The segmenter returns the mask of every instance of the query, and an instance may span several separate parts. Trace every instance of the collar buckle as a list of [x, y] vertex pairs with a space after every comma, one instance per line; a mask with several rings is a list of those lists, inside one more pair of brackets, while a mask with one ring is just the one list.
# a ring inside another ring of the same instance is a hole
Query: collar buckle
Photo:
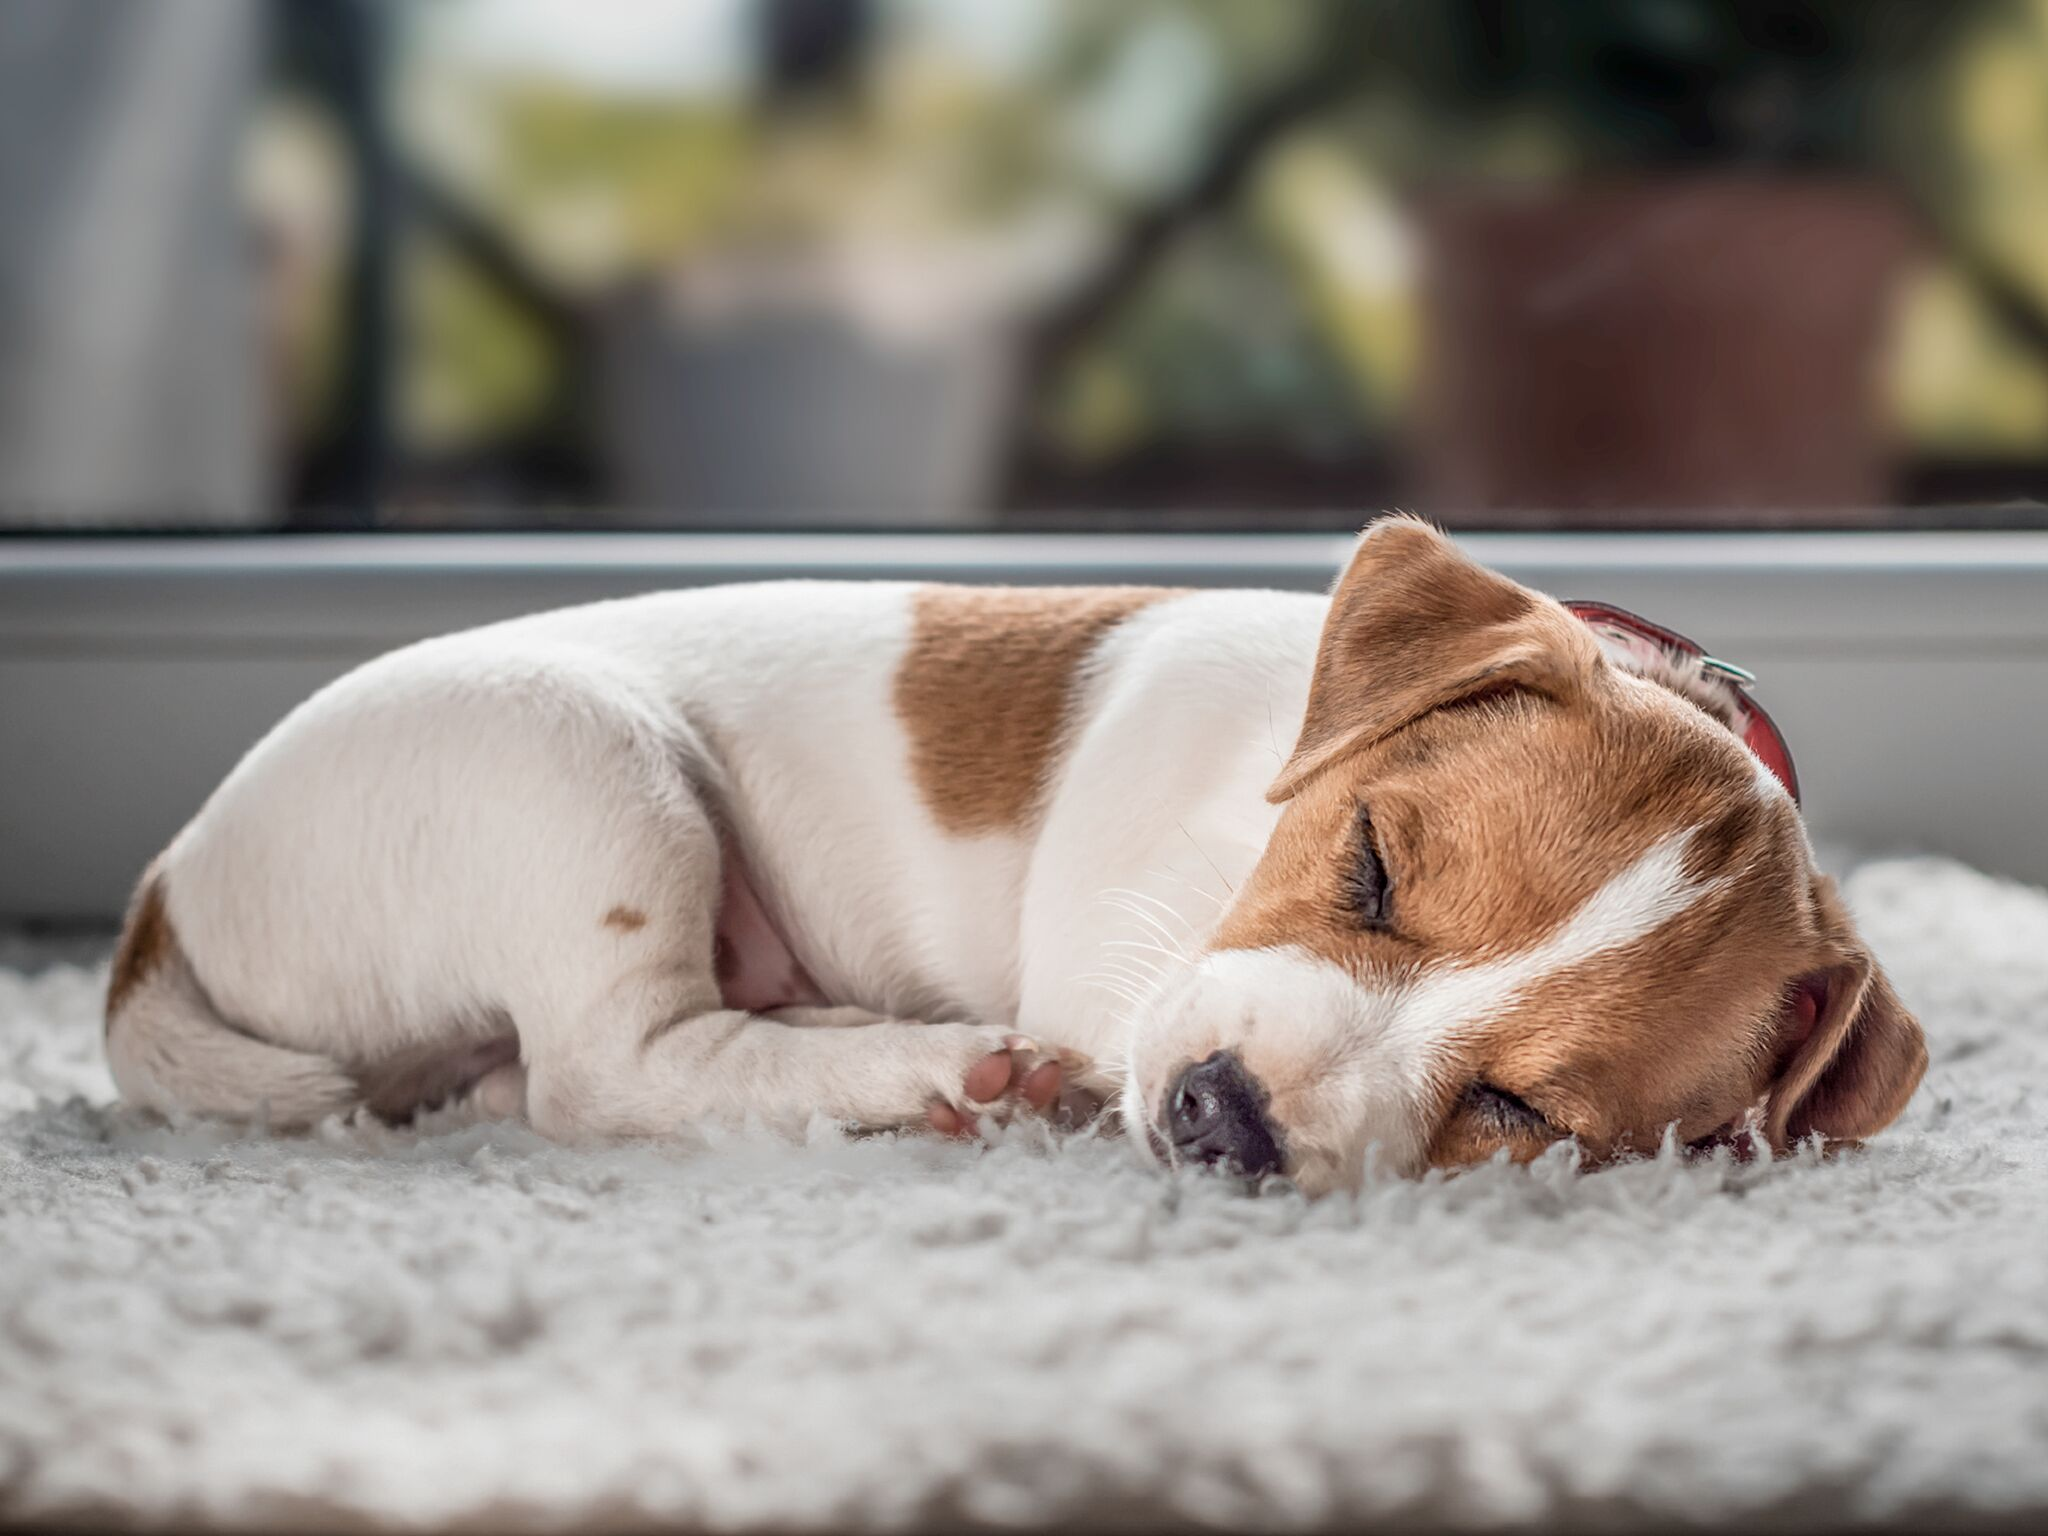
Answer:
[[1690, 661], [1708, 673], [1732, 683], [1737, 691], [1735, 731], [1751, 752], [1790, 795], [1796, 806], [1801, 803], [1799, 781], [1788, 744], [1773, 720], [1751, 694], [1758, 677], [1746, 668], [1713, 656], [1694, 640], [1625, 609], [1597, 601], [1567, 601], [1563, 606], [1592, 629], [1613, 631], [1633, 641]]

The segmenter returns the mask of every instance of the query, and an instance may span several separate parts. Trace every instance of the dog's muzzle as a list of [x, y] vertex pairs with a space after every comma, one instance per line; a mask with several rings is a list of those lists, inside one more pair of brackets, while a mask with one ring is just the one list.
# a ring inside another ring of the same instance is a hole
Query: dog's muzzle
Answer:
[[1228, 1168], [1253, 1179], [1281, 1170], [1282, 1154], [1265, 1114], [1263, 1093], [1235, 1056], [1228, 1052], [1218, 1052], [1185, 1070], [1167, 1091], [1163, 1122], [1175, 1156], [1182, 1160]]

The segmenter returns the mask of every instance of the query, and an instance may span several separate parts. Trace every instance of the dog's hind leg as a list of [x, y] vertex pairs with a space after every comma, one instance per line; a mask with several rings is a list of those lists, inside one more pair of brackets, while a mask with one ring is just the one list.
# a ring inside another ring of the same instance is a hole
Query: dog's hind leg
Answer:
[[589, 895], [577, 905], [591, 914], [580, 927], [544, 940], [549, 963], [530, 970], [531, 992], [508, 1001], [520, 1034], [528, 1116], [543, 1134], [566, 1140], [675, 1136], [695, 1125], [757, 1123], [796, 1133], [815, 1117], [863, 1128], [921, 1127], [979, 1115], [1041, 1107], [1058, 1096], [1061, 1069], [1002, 1025], [890, 1019], [841, 1008], [789, 1008], [766, 1014], [729, 1006], [721, 991], [716, 952], [722, 851], [716, 825], [698, 798], [670, 788], [625, 815], [613, 804], [603, 868], [614, 883], [602, 900]]
[[156, 867], [143, 877], [112, 965], [106, 1017], [106, 1048], [111, 1074], [126, 1101], [167, 1115], [193, 1114], [262, 1119], [276, 1129], [301, 1128], [352, 1108], [361, 1099], [359, 1084], [341, 1064], [324, 1056], [284, 1047], [261, 1039], [223, 1017], [195, 973], [167, 912], [166, 875]]
[[749, 977], [746, 997], [727, 997], [719, 972], [720, 916], [728, 889], [720, 824], [706, 797], [720, 775], [686, 721], [649, 706], [627, 681], [593, 678], [587, 665], [568, 677], [525, 675], [521, 687], [494, 692], [464, 720], [462, 780], [495, 829], [502, 807], [516, 807], [517, 824], [498, 840], [473, 834], [448, 854], [461, 859], [480, 846], [492, 860], [479, 905], [461, 914], [471, 950], [491, 962], [472, 966], [477, 989], [508, 1016], [518, 1037], [528, 1118], [542, 1134], [567, 1140], [677, 1136], [696, 1124], [757, 1122], [794, 1132], [816, 1117], [865, 1128], [932, 1125], [937, 1108], [1003, 1115], [1056, 1096], [1061, 1070], [999, 1024], [883, 1019], [841, 1027], [806, 1027], [848, 1018], [834, 1008], [769, 1015], [778, 1005], [827, 1001], [774, 975]]

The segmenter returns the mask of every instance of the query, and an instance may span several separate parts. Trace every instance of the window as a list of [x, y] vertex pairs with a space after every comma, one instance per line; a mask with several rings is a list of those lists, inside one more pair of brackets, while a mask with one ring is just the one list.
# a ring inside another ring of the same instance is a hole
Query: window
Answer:
[[12, 530], [432, 528], [1333, 528], [1397, 504], [1467, 527], [2039, 526], [2048, 497], [2048, 4], [2013, 0], [1365, 0], [1261, 6], [1226, 0], [439, 0], [213, 0], [172, 9], [95, 0], [14, 0], [0, 38], [0, 525]]

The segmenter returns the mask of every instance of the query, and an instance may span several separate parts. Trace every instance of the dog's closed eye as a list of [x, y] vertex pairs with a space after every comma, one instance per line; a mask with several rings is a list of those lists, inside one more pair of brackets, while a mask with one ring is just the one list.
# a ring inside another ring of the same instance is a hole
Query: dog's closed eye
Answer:
[[1360, 927], [1370, 931], [1387, 931], [1391, 926], [1391, 882], [1378, 846], [1370, 814], [1366, 808], [1360, 806], [1355, 817], [1353, 842], [1343, 881], [1343, 900], [1346, 911]]
[[1510, 1135], [1535, 1135], [1553, 1139], [1565, 1134], [1539, 1110], [1518, 1096], [1489, 1083], [1477, 1082], [1467, 1089], [1464, 1105], [1502, 1133]]

